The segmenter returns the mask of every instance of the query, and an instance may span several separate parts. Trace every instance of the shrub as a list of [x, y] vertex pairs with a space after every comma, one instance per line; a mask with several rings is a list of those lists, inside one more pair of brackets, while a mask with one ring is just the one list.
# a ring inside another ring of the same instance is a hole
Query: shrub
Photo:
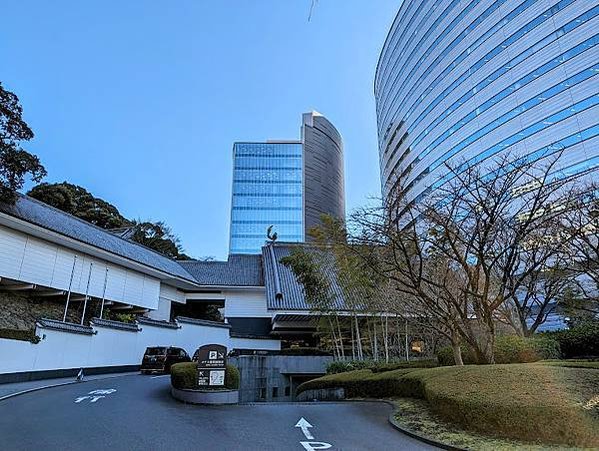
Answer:
[[[195, 390], [199, 389], [198, 382], [198, 378], [197, 363], [193, 362], [184, 362], [172, 365], [171, 370], [171, 385], [178, 389], [186, 389]], [[239, 389], [240, 376], [239, 371], [234, 365], [227, 365], [226, 369], [224, 389]]]
[[414, 368], [429, 368], [438, 366], [437, 360], [414, 360], [412, 361], [401, 361], [385, 363], [386, 362], [374, 362], [370, 368], [373, 373], [379, 373], [401, 369]]
[[589, 368], [565, 368], [539, 364], [511, 364], [507, 365], [472, 365], [460, 367], [444, 367], [420, 369], [403, 369], [380, 373], [363, 370], [329, 375], [306, 382], [298, 387], [298, 393], [311, 389], [330, 388], [344, 388], [347, 397], [370, 398], [413, 397], [427, 400], [434, 411], [446, 420], [461, 424], [468, 428], [489, 434], [524, 440], [592, 446], [599, 446], [599, 439], [596, 435], [597, 423], [578, 405], [579, 399], [588, 400], [599, 390], [599, 380], [595, 375], [596, 370]]
[[[440, 348], [437, 352], [437, 358], [439, 365], [444, 366], [450, 366], [455, 365], [455, 362], [453, 352], [453, 348], [450, 346]], [[461, 347], [463, 363], [467, 365], [470, 364], [477, 364], [476, 358], [473, 352], [469, 347], [462, 345]]]
[[323, 350], [316, 348], [289, 348], [285, 349], [282, 349], [276, 353], [279, 355], [286, 356], [331, 356], [332, 354], [331, 352]]
[[[556, 359], [561, 357], [559, 341], [546, 336], [538, 336], [527, 338], [511, 335], [502, 336], [496, 337], [494, 347], [495, 363], [524, 363], [533, 362], [546, 359]], [[440, 349], [437, 353], [437, 357], [438, 361], [441, 366], [448, 366], [455, 365], [452, 347], [448, 346]], [[478, 363], [475, 355], [472, 349], [466, 346], [461, 346], [463, 363], [467, 365]]]
[[558, 341], [564, 358], [589, 357], [599, 357], [599, 320], [590, 320], [579, 324], [571, 328], [554, 332], [550, 332], [543, 334], [548, 337], [553, 338]]
[[28, 341], [34, 344], [40, 343], [40, 337], [36, 335], [34, 329], [20, 330], [22, 329], [16, 329], [0, 328], [0, 338], [10, 339], [24, 341]]
[[373, 363], [373, 361], [367, 360], [349, 360], [345, 361], [335, 361], [331, 363], [327, 366], [327, 374], [333, 374], [369, 368]]

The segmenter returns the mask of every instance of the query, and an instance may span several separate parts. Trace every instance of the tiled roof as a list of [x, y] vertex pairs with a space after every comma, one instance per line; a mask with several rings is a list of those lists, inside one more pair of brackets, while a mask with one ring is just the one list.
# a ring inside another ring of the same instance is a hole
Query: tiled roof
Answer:
[[39, 326], [43, 328], [79, 334], [90, 335], [94, 334], [92, 327], [83, 325], [55, 320], [44, 318], [37, 320]]
[[139, 316], [136, 318], [136, 322], [141, 325], [147, 325], [151, 326], [167, 328], [172, 329], [178, 329], [181, 327], [177, 323], [160, 320], [153, 319], [148, 317]]
[[178, 278], [193, 281], [193, 277], [175, 261], [137, 243], [129, 241], [85, 221], [24, 195], [18, 195], [15, 205], [0, 203], [0, 212], [92, 246], [163, 272]]
[[200, 285], [215, 286], [264, 286], [264, 281], [262, 271], [262, 260], [260, 255], [236, 255], [234, 254], [229, 256], [228, 261], [180, 261], [181, 266], [194, 277]]
[[115, 329], [120, 330], [135, 332], [141, 331], [137, 324], [133, 323], [126, 323], [117, 321], [98, 318], [94, 317], [91, 322], [92, 326], [97, 327], [103, 327]]
[[[268, 309], [285, 310], [312, 310], [313, 308], [307, 301], [303, 287], [297, 280], [291, 269], [280, 263], [280, 259], [291, 254], [291, 249], [299, 244], [281, 243], [263, 247], [262, 252]], [[331, 308], [343, 310], [345, 306], [341, 289], [336, 279], [332, 264], [327, 266], [326, 262], [329, 256], [325, 251], [312, 247], [299, 245], [307, 252], [318, 253], [320, 262], [324, 262], [323, 267], [324, 272], [331, 282], [333, 297]]]

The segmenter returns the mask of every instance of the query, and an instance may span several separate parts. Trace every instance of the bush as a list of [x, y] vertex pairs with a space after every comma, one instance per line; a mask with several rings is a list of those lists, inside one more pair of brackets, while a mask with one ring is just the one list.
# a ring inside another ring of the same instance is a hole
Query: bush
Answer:
[[399, 361], [386, 363], [384, 362], [374, 362], [370, 368], [373, 373], [379, 373], [401, 369], [416, 368], [430, 368], [438, 366], [437, 360], [413, 360], [411, 361]]
[[0, 338], [10, 339], [24, 341], [28, 341], [34, 344], [40, 343], [40, 337], [35, 334], [35, 330], [31, 329], [26, 330], [16, 329], [0, 328]]
[[327, 366], [327, 374], [334, 374], [364, 369], [369, 369], [374, 373], [379, 373], [407, 368], [425, 368], [438, 366], [435, 360], [393, 361], [389, 362], [369, 360], [349, 360], [345, 361], [334, 361]]
[[[200, 388], [198, 385], [198, 378], [197, 363], [193, 362], [185, 362], [172, 365], [171, 370], [171, 385], [178, 389], [185, 389], [196, 390]], [[234, 365], [227, 365], [225, 376], [225, 384], [223, 388], [235, 390], [239, 388], [240, 376], [239, 371]]]
[[331, 352], [323, 350], [316, 348], [289, 348], [283, 349], [277, 352], [277, 355], [288, 356], [331, 356], [332, 354]]
[[369, 368], [374, 362], [370, 360], [349, 360], [345, 361], [335, 361], [331, 363], [327, 366], [326, 374], [334, 374], [363, 369]]
[[554, 339], [558, 341], [564, 358], [591, 357], [599, 357], [599, 320], [590, 320], [579, 324], [572, 328], [553, 332], [548, 332], [543, 335]]
[[[496, 337], [494, 346], [495, 360], [496, 363], [527, 363], [547, 359], [557, 359], [561, 357], [559, 341], [546, 336], [538, 336], [527, 338], [511, 335], [502, 336]], [[453, 353], [453, 349], [449, 346], [440, 349], [437, 353], [437, 358], [440, 366], [448, 366], [455, 365]], [[475, 355], [472, 349], [466, 346], [461, 346], [462, 352], [462, 358], [465, 365], [474, 364], [478, 363]]]
[[461, 424], [465, 427], [485, 433], [523, 440], [594, 446], [599, 445], [599, 439], [595, 433], [598, 425], [580, 406], [579, 402], [591, 399], [599, 388], [599, 380], [594, 373], [598, 370], [587, 368], [566, 368], [540, 364], [496, 365], [402, 369], [380, 373], [363, 370], [329, 375], [306, 382], [298, 387], [298, 393], [311, 389], [332, 388], [343, 388], [347, 398], [368, 398], [413, 397], [427, 400], [434, 411], [446, 420]]

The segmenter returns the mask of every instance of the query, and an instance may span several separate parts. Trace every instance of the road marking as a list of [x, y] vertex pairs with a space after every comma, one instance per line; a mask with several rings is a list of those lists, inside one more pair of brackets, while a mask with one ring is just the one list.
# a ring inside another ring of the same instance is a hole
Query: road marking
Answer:
[[171, 375], [168, 374], [166, 375], [160, 375], [150, 377], [153, 378], [151, 379], [166, 377]]
[[306, 451], [312, 451], [317, 450], [328, 449], [332, 447], [332, 445], [328, 443], [324, 442], [302, 441], [300, 443]]
[[296, 423], [295, 427], [301, 429], [307, 440], [314, 440], [314, 438], [308, 429], [313, 427], [309, 422], [302, 417], [301, 417], [299, 421]]
[[81, 403], [82, 401], [89, 400], [90, 403], [96, 403], [98, 400], [107, 397], [104, 395], [109, 395], [114, 393], [118, 390], [110, 388], [112, 389], [98, 389], [90, 391], [88, 394], [89, 395], [77, 397], [74, 401], [74, 403]]

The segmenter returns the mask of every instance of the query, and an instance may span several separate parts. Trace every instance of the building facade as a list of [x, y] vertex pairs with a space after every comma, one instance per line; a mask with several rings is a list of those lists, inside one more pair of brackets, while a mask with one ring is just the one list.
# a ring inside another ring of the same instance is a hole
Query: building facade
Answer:
[[504, 152], [538, 161], [562, 150], [558, 177], [573, 176], [595, 169], [599, 164], [599, 33], [599, 7], [595, 0], [494, 0], [472, 1], [448, 0], [416, 0], [402, 3], [382, 49], [375, 77], [375, 88], [382, 192], [386, 198], [394, 187], [405, 189], [408, 201], [418, 200], [449, 180], [447, 165], [454, 167], [465, 163], [469, 165], [490, 161]]
[[233, 153], [234, 160], [230, 236], [230, 254], [259, 254], [265, 242], [267, 229], [271, 226], [281, 242], [304, 242], [310, 229], [318, 224], [323, 213], [344, 219], [345, 215], [343, 148], [341, 136], [332, 124], [323, 116], [315, 112], [303, 114], [301, 141], [239, 142], [234, 144]]

